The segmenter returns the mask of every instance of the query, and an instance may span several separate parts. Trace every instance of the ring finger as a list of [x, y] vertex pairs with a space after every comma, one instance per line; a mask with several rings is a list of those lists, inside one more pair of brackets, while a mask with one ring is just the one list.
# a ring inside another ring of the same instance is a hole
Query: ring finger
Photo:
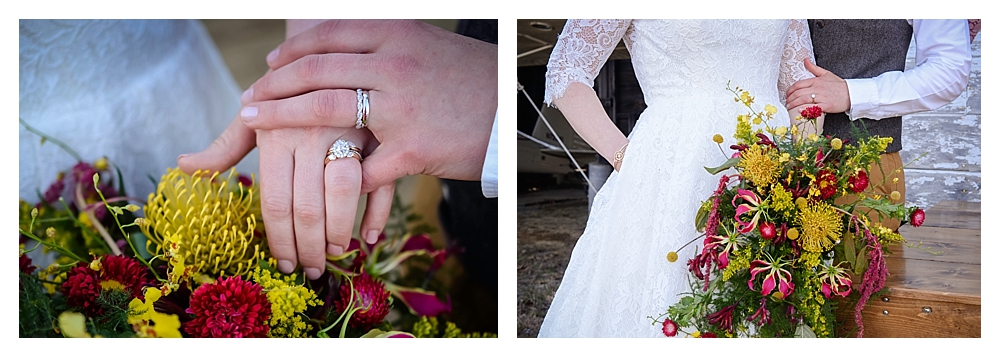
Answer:
[[344, 157], [335, 159], [326, 164], [324, 171], [326, 214], [327, 223], [326, 228], [326, 253], [333, 255], [340, 255], [348, 247], [356, 218], [361, 186], [361, 168], [360, 161], [354, 157]]
[[[241, 118], [246, 126], [253, 129], [262, 130], [296, 127], [322, 126], [346, 128], [354, 128], [356, 123], [359, 110], [357, 90], [347, 89], [328, 89], [315, 91], [293, 97], [277, 100], [249, 103], [241, 112]], [[381, 92], [373, 91], [367, 91], [369, 107], [369, 123], [371, 120], [372, 104], [376, 99], [380, 100], [385, 99]], [[389, 107], [380, 102], [379, 110], [384, 114]]]

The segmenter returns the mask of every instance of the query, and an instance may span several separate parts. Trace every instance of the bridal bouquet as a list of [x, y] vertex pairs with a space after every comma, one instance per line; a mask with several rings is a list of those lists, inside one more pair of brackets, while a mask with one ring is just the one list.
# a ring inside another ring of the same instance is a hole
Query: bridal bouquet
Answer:
[[[437, 292], [410, 286], [427, 284], [450, 251], [434, 248], [428, 236], [405, 231], [408, 222], [416, 218], [395, 202], [393, 221], [376, 244], [369, 245], [356, 237], [342, 256], [328, 256], [327, 271], [318, 281], [307, 281], [299, 274], [286, 275], [277, 271], [268, 250], [260, 214], [259, 189], [252, 176], [201, 172], [188, 175], [170, 168], [145, 202], [124, 194], [121, 174], [104, 158], [92, 164], [80, 160], [68, 176], [61, 173], [34, 205], [20, 200], [19, 336], [24, 337], [469, 337], [488, 337], [494, 334], [463, 333], [452, 322], [438, 321], [439, 315], [452, 311], [450, 299], [440, 299]], [[36, 265], [30, 256], [47, 261], [51, 264]], [[69, 201], [62, 197], [65, 191], [71, 192]]]
[[[761, 113], [752, 108], [754, 99], [748, 91], [727, 86], [737, 100], [750, 110], [737, 117], [732, 153], [721, 166], [706, 169], [713, 174], [723, 173], [716, 189], [703, 203], [696, 216], [695, 225], [704, 234], [701, 248], [686, 262], [692, 278], [692, 291], [652, 321], [662, 325], [664, 335], [675, 336], [679, 331], [695, 337], [740, 336], [775, 337], [830, 337], [834, 330], [834, 298], [856, 295], [855, 319], [862, 335], [861, 311], [872, 296], [882, 290], [888, 273], [883, 256], [889, 245], [905, 242], [899, 234], [872, 221], [863, 213], [874, 211], [881, 217], [908, 220], [910, 225], [919, 226], [925, 216], [921, 209], [892, 203], [899, 193], [894, 191], [889, 197], [871, 194], [868, 172], [880, 169], [878, 159], [892, 139], [855, 134], [856, 142], [815, 134], [801, 135], [798, 125], [772, 127], [768, 124], [778, 109], [768, 104]], [[813, 124], [822, 113], [818, 106], [803, 109], [795, 122]], [[677, 260], [677, 252], [671, 252], [667, 258], [671, 263]], [[721, 145], [723, 137], [717, 133], [712, 139]]]

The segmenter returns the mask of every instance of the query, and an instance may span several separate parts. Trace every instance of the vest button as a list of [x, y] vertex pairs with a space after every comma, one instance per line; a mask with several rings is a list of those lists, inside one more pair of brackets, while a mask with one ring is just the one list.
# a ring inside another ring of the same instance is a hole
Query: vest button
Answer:
[[817, 20], [815, 23], [818, 28], [821, 28], [825, 27], [825, 24], [823, 20]]

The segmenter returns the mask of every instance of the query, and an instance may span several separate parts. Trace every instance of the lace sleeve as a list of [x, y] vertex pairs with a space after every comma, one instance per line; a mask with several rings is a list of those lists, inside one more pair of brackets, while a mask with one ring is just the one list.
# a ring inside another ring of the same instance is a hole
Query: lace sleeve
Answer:
[[553, 49], [547, 65], [545, 103], [552, 106], [552, 101], [563, 96], [570, 83], [579, 82], [592, 87], [594, 79], [629, 27], [631, 20], [568, 20]]
[[787, 89], [797, 81], [815, 77], [813, 74], [806, 69], [803, 63], [804, 58], [809, 58], [814, 64], [815, 61], [809, 28], [806, 20], [791, 20], [788, 28], [786, 32], [779, 73], [778, 83], [779, 97], [783, 106], [785, 103], [785, 94]]

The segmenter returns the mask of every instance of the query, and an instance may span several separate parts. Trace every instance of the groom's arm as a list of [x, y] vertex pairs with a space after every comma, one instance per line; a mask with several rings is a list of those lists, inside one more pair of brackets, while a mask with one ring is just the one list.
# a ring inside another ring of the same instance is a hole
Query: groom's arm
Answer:
[[971, 67], [971, 54], [968, 20], [921, 20], [917, 19], [912, 21], [916, 54], [916, 65], [909, 70], [887, 72], [873, 78], [846, 79], [847, 89], [850, 100], [849, 109], [847, 113], [852, 120], [859, 118], [879, 119], [935, 109], [948, 104], [960, 95], [966, 88]]

